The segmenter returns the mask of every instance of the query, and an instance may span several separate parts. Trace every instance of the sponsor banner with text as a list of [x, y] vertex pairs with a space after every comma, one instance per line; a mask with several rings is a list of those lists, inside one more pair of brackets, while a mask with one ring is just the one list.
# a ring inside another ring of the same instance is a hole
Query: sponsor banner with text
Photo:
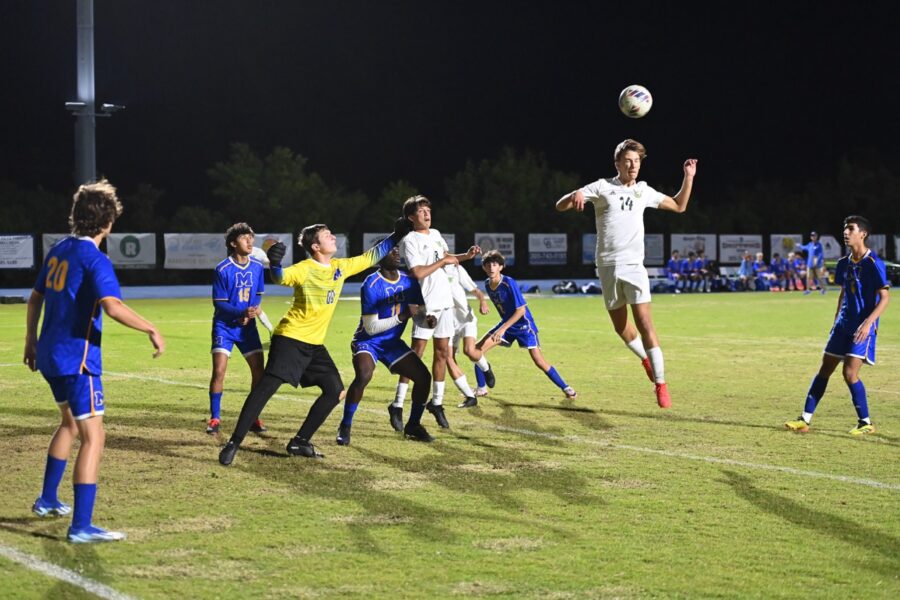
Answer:
[[[504, 256], [506, 265], [511, 266], [515, 264], [515, 235], [512, 233], [488, 233], [476, 232], [474, 238], [475, 244], [481, 248], [482, 253], [492, 250], [497, 250]], [[481, 255], [475, 257], [475, 265], [481, 265]]]
[[107, 254], [116, 268], [154, 268], [156, 264], [156, 235], [152, 233], [111, 233], [106, 240], [107, 248]]
[[720, 264], [740, 264], [744, 253], [748, 252], [755, 257], [756, 253], [763, 252], [763, 239], [762, 235], [756, 235], [746, 234], [742, 235], [734, 234], [719, 235], [719, 260]]
[[[164, 268], [169, 269], [212, 269], [227, 256], [224, 234], [190, 233], [165, 233], [164, 238], [165, 257]], [[293, 263], [293, 241], [291, 233], [280, 233], [276, 234], [256, 234], [254, 243], [261, 247], [267, 237], [273, 237], [284, 243], [288, 249], [282, 264], [288, 265]]]
[[670, 252], [677, 250], [680, 254], [682, 258], [687, 257], [689, 252], [694, 252], [703, 251], [707, 260], [714, 260], [722, 262], [726, 262], [723, 257], [720, 261], [721, 252], [718, 251], [716, 243], [716, 234], [696, 233], [684, 234], [686, 233], [678, 233], [676, 234], [670, 234]]
[[770, 260], [773, 258], [775, 253], [779, 253], [782, 257], [786, 257], [789, 253], [793, 252], [796, 247], [802, 243], [802, 234], [770, 234]]
[[30, 269], [35, 267], [34, 236], [30, 235], [0, 235], [0, 269]]
[[565, 265], [567, 261], [567, 238], [566, 234], [543, 233], [532, 233], [528, 235], [528, 248], [529, 264], [534, 265]]

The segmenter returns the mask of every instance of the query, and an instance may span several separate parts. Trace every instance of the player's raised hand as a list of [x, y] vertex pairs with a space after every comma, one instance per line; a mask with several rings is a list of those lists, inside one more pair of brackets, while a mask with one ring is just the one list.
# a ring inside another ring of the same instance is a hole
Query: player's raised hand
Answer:
[[397, 236], [402, 237], [412, 231], [412, 222], [408, 218], [404, 217], [398, 217], [394, 223], [393, 233], [399, 235]]
[[464, 260], [469, 260], [473, 258], [477, 255], [481, 253], [481, 248], [477, 245], [472, 245], [465, 255]]
[[583, 193], [579, 189], [570, 195], [570, 204], [575, 210], [580, 212], [584, 210], [585, 202], [585, 198]]
[[269, 248], [266, 253], [271, 266], [278, 267], [280, 264], [286, 253], [286, 245], [282, 242], [278, 241]]
[[688, 177], [695, 177], [696, 171], [697, 159], [690, 158], [686, 160], [683, 167], [685, 176]]

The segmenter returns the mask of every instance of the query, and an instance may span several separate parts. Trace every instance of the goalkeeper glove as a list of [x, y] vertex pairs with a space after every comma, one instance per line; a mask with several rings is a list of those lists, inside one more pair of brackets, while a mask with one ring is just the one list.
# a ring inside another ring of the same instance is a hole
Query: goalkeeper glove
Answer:
[[268, 249], [266, 253], [272, 267], [279, 267], [281, 262], [284, 257], [286, 252], [286, 248], [285, 244], [279, 241], [274, 244]]

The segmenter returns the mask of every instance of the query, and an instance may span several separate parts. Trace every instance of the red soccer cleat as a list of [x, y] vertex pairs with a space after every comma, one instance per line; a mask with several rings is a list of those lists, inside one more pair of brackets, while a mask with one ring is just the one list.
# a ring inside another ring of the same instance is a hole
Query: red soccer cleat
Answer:
[[655, 382], [655, 378], [653, 372], [651, 363], [649, 357], [645, 357], [641, 362], [642, 365], [648, 377], [651, 382]]
[[671, 407], [671, 398], [667, 389], [666, 383], [659, 383], [655, 385], [655, 390], [659, 407], [664, 409]]

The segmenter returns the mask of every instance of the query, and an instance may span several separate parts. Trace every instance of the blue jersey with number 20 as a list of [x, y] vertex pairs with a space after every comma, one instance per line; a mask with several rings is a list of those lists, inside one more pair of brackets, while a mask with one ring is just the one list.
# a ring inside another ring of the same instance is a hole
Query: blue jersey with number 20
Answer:
[[50, 249], [38, 274], [34, 289], [44, 296], [44, 318], [37, 344], [36, 366], [45, 377], [81, 374], [102, 375], [101, 352], [102, 314], [99, 301], [109, 297], [121, 299], [120, 287], [109, 258], [101, 252], [89, 237], [71, 237], [63, 238]]

